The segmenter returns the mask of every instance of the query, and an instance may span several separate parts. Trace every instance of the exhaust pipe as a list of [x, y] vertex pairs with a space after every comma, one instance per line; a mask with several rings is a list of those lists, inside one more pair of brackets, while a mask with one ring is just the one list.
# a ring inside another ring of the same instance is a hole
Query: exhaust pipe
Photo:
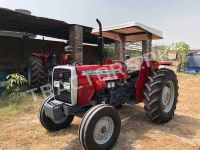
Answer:
[[99, 35], [97, 39], [98, 47], [99, 55], [100, 65], [103, 65], [104, 55], [104, 42], [102, 34], [102, 26], [101, 22], [97, 19], [96, 20], [99, 26]]

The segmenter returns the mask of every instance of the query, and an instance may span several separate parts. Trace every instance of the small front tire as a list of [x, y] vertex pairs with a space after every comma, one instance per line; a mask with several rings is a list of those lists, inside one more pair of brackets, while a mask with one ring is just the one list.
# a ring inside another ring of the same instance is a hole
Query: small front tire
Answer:
[[57, 122], [52, 121], [50, 118], [45, 115], [44, 106], [44, 104], [52, 100], [53, 98], [53, 96], [50, 96], [43, 104], [40, 109], [39, 118], [41, 125], [47, 130], [51, 132], [58, 131], [58, 130], [68, 128], [72, 122], [74, 118], [74, 116], [72, 115], [66, 116], [66, 118], [64, 120]]

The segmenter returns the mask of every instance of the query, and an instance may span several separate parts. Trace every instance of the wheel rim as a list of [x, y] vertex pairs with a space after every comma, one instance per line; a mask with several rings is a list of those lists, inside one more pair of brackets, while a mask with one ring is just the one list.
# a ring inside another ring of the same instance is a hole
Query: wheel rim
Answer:
[[162, 96], [162, 103], [165, 114], [166, 113], [170, 112], [173, 106], [175, 97], [175, 89], [174, 85], [172, 81], [168, 81], [164, 87], [163, 89]]
[[107, 117], [103, 117], [96, 123], [93, 133], [93, 137], [96, 143], [101, 145], [104, 144], [109, 141], [113, 134], [114, 128], [114, 123], [112, 119], [113, 118]]

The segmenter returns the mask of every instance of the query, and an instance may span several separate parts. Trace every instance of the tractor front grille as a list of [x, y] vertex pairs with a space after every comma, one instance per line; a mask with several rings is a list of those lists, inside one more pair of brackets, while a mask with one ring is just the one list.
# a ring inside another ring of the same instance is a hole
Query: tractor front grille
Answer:
[[[71, 83], [71, 70], [69, 69], [54, 69], [53, 76], [53, 88], [56, 101], [57, 100], [67, 103], [71, 104], [71, 91], [69, 90], [64, 89], [63, 83], [66, 82]], [[59, 83], [59, 87], [55, 87], [54, 84], [55, 81], [58, 81]]]

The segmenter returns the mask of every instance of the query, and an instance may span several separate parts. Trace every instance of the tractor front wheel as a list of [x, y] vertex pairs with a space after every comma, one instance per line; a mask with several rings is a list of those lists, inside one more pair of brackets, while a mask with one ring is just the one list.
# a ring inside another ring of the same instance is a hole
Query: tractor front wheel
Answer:
[[47, 130], [51, 132], [58, 131], [58, 130], [68, 128], [71, 124], [74, 118], [74, 116], [72, 115], [67, 116], [63, 119], [58, 122], [55, 122], [50, 119], [50, 118], [45, 115], [44, 106], [44, 104], [54, 99], [54, 96], [49, 96], [51, 97], [48, 97], [41, 107], [39, 113], [39, 119], [42, 126]]
[[81, 142], [85, 149], [90, 150], [101, 150], [103, 149], [108, 150], [112, 148], [116, 142], [118, 138], [120, 131], [121, 126], [121, 122], [119, 114], [117, 110], [111, 106], [105, 104], [101, 104], [93, 107], [85, 114], [81, 123], [79, 130], [79, 138]]
[[178, 83], [176, 74], [172, 71], [168, 69], [161, 69], [157, 71], [153, 73], [153, 75], [149, 77], [148, 81], [145, 85], [144, 94], [144, 104], [145, 104], [144, 108], [146, 112], [147, 117], [153, 122], [158, 123], [163, 123], [167, 122], [172, 119], [173, 115], [174, 117], [174, 112], [176, 108], [178, 93]]

